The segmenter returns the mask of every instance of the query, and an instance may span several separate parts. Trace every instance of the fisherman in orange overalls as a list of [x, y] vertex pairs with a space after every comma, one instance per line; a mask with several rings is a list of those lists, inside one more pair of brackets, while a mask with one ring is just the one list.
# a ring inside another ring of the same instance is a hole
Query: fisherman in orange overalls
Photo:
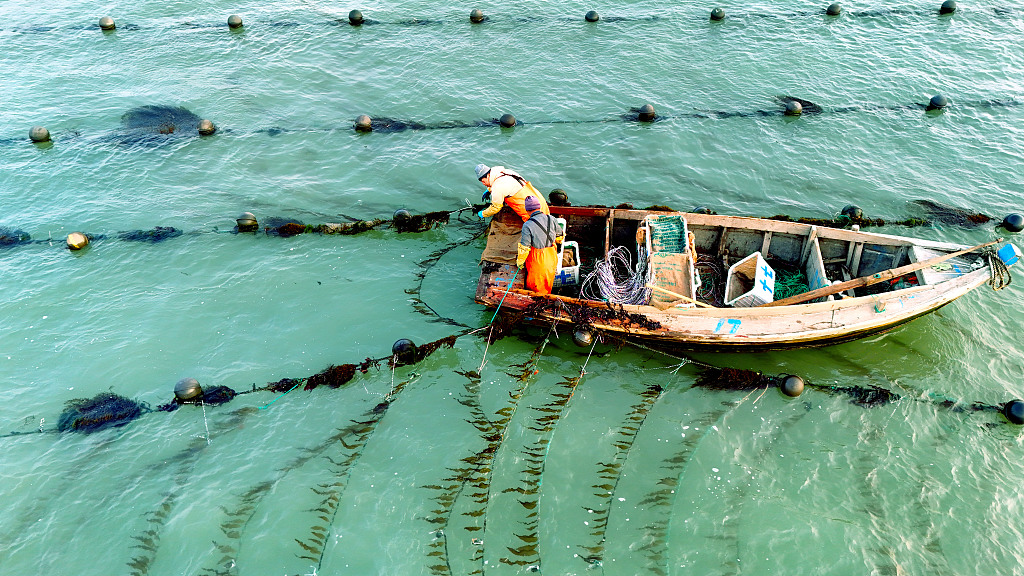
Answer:
[[505, 168], [501, 166], [489, 167], [483, 164], [478, 164], [475, 169], [478, 180], [486, 186], [488, 190], [483, 197], [484, 201], [490, 201], [491, 205], [476, 214], [482, 219], [494, 215], [501, 209], [503, 205], [507, 205], [519, 215], [524, 222], [530, 218], [530, 212], [525, 207], [524, 202], [529, 197], [535, 197], [539, 202], [540, 209], [545, 215], [550, 213], [546, 202], [539, 192], [524, 178], [516, 172]]
[[526, 271], [525, 285], [528, 289], [541, 294], [550, 294], [557, 266], [557, 250], [556, 245], [562, 242], [563, 236], [557, 224], [556, 218], [544, 212], [536, 196], [528, 195], [524, 201], [524, 207], [530, 215], [523, 226], [518, 248], [517, 265], [521, 270], [525, 263]]

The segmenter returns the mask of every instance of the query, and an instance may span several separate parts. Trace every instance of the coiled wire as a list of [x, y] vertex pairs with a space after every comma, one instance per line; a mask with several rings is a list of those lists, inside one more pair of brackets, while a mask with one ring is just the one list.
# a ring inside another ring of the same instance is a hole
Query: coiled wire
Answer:
[[633, 267], [630, 251], [624, 246], [616, 246], [609, 250], [604, 260], [597, 263], [594, 270], [584, 278], [581, 288], [581, 296], [586, 299], [606, 301], [618, 304], [647, 304], [650, 300], [651, 292], [647, 285], [651, 280], [648, 255], [645, 247], [638, 247], [638, 261], [636, 267]]

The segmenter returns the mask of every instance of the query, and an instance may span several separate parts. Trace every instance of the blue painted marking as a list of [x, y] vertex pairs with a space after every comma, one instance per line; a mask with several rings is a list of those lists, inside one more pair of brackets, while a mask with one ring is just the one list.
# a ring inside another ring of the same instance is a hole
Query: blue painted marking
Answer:
[[559, 271], [555, 279], [559, 284], [565, 285], [573, 281], [573, 277], [568, 271], [564, 270]]
[[1012, 244], [1006, 244], [999, 249], [997, 253], [1001, 260], [1008, 266], [1015, 264], [1020, 258], [1018, 250]]
[[809, 287], [811, 290], [818, 289], [827, 285], [822, 275], [817, 269], [813, 269], [809, 284]]
[[766, 278], [761, 278], [760, 283], [764, 291], [769, 293], [773, 293], [773, 287], [769, 287]]
[[771, 269], [766, 265], [762, 267], [762, 271], [764, 274], [766, 278], [773, 278], [773, 270]]
[[716, 334], [720, 334], [724, 332], [724, 327], [727, 322], [729, 325], [729, 329], [728, 334], [735, 334], [743, 321], [736, 319], [720, 319], [714, 331]]

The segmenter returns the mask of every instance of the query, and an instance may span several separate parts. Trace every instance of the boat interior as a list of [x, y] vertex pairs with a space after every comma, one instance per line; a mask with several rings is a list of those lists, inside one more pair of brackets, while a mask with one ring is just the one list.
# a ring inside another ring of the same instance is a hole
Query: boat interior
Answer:
[[[628, 284], [638, 262], [648, 270], [646, 280], [632, 279], [632, 283], [652, 284], [643, 303], [661, 308], [700, 305], [721, 306], [753, 306], [942, 255], [947, 252], [919, 245], [910, 240], [782, 221], [636, 210], [552, 207], [552, 214], [565, 220], [566, 233], [554, 294], [577, 298], [616, 301], [602, 285], [599, 292], [588, 286], [587, 276], [597, 276]], [[980, 255], [972, 254], [948, 260], [943, 266], [916, 271], [885, 282], [849, 290], [812, 301], [871, 295], [918, 285], [932, 284], [970, 272], [985, 264]], [[606, 255], [615, 255], [619, 261], [618, 267]], [[602, 265], [609, 269], [593, 274]]]

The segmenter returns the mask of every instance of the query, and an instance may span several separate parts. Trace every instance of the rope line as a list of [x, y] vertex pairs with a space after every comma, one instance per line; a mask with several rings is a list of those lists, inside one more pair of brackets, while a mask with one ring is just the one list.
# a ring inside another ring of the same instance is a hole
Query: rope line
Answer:
[[[299, 21], [262, 18], [250, 20], [234, 32], [242, 33], [255, 22], [270, 28], [282, 29], [316, 25], [350, 28], [354, 30], [387, 26], [408, 27], [412, 28], [454, 25], [461, 26], [510, 24], [567, 23], [586, 25], [626, 24], [647, 22], [674, 25], [681, 20], [693, 19], [698, 22], [707, 22], [709, 11], [689, 11], [679, 18], [671, 18], [655, 15], [622, 15], [600, 16], [598, 22], [587, 22], [585, 16], [556, 15], [551, 17], [535, 16], [518, 16], [514, 14], [483, 15], [482, 22], [474, 23], [467, 17], [449, 18], [422, 18], [414, 16], [389, 20], [377, 20], [365, 17], [357, 25], [348, 17], [322, 10], [314, 10], [332, 19]], [[115, 32], [148, 32], [168, 29], [189, 32], [197, 30], [232, 30], [226, 22], [198, 21], [189, 20], [162, 27], [136, 23], [116, 24]], [[866, 19], [886, 18], [893, 16], [922, 16], [927, 17], [939, 14], [939, 9], [879, 8], [868, 10], [843, 10], [841, 18]], [[775, 12], [729, 11], [727, 20], [765, 20], [803, 18], [816, 18], [826, 15], [826, 9]], [[8, 32], [20, 35], [56, 33], [71, 30], [89, 34], [98, 30], [97, 24], [77, 24], [62, 26], [48, 24], [28, 25], [30, 26], [0, 28], [0, 32]], [[963, 18], [967, 15], [992, 15], [1004, 18], [1024, 14], [1020, 8], [998, 6], [989, 8], [983, 7], [972, 7], [966, 11], [962, 9], [956, 10], [957, 18]]]
[[650, 280], [650, 269], [646, 248], [639, 248], [637, 266], [633, 268], [630, 250], [624, 246], [616, 246], [609, 250], [604, 260], [597, 263], [593, 271], [584, 278], [581, 288], [583, 298], [620, 304], [644, 304], [650, 299], [650, 289], [646, 287]]
[[[574, 125], [622, 122], [627, 123], [660, 124], [675, 120], [720, 120], [738, 118], [797, 117], [787, 116], [784, 106], [768, 109], [744, 110], [717, 110], [693, 106], [692, 112], [658, 113], [654, 119], [646, 122], [639, 120], [635, 111], [613, 117], [585, 120], [573, 120], [545, 119], [526, 121], [516, 118], [514, 127], [536, 125]], [[392, 133], [410, 131], [485, 128], [510, 128], [501, 124], [500, 118], [471, 121], [446, 121], [434, 124], [425, 124], [410, 120], [401, 120], [381, 117], [372, 119], [372, 128], [369, 132]], [[801, 116], [815, 117], [828, 114], [845, 114], [865, 112], [896, 111], [920, 112], [929, 109], [926, 103], [839, 106], [826, 108], [816, 105], [812, 112], [805, 107]], [[215, 137], [236, 136], [242, 137], [264, 133], [270, 136], [276, 136], [284, 133], [325, 134], [352, 132], [355, 127], [355, 122], [321, 128], [290, 129], [277, 127], [245, 131], [231, 128], [219, 128]], [[954, 108], [969, 109], [986, 109], [1019, 107], [1024, 103], [1011, 97], [957, 102]], [[54, 131], [48, 145], [56, 142], [103, 138], [110, 136], [85, 137], [76, 131]], [[183, 131], [175, 134], [161, 135], [145, 135], [147, 139], [156, 143], [169, 142], [191, 135]], [[27, 139], [21, 137], [0, 138], [0, 145], [23, 145]], [[793, 98], [780, 96], [778, 100], [783, 102]], [[136, 136], [116, 134], [129, 140]], [[364, 136], [368, 134], [357, 131], [355, 136]]]
[[1004, 289], [1012, 283], [1012, 276], [1007, 266], [993, 250], [986, 253], [989, 262], [990, 276], [989, 285], [996, 291]]

